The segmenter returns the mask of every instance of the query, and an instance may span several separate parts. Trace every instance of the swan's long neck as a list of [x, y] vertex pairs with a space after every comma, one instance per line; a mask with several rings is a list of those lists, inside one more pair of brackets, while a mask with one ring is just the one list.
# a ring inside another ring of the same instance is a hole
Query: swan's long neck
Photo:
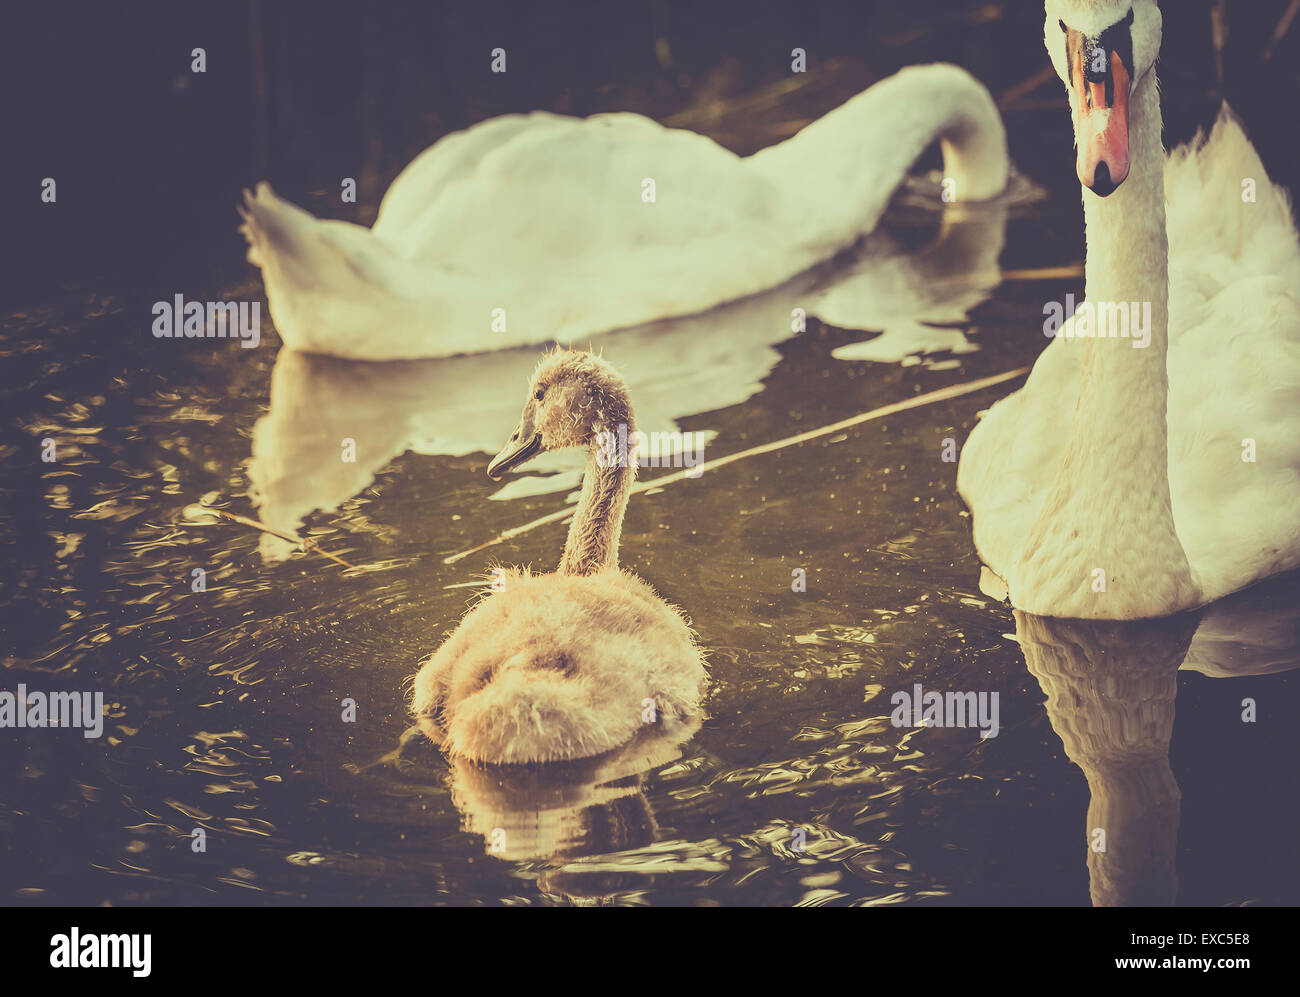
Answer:
[[782, 190], [796, 192], [796, 210], [805, 212], [801, 226], [827, 230], [826, 235], [843, 236], [835, 227], [858, 233], [869, 231], [883, 213], [893, 193], [920, 155], [937, 140], [941, 147], [948, 200], [983, 200], [1003, 191], [1010, 175], [1005, 130], [996, 106], [986, 89], [965, 70], [944, 64], [909, 67], [869, 88], [783, 142], [753, 155], [746, 162], [772, 178]]
[[[1142, 310], [1150, 303], [1149, 346], [1139, 347], [1140, 338], [1091, 337], [1080, 341], [1084, 356], [1070, 446], [1075, 463], [1091, 464], [1099, 471], [1118, 454], [1110, 446], [1121, 446], [1156, 472], [1150, 476], [1159, 481], [1154, 502], [1146, 511], [1150, 521], [1173, 533], [1167, 478], [1168, 248], [1166, 228], [1161, 114], [1156, 86], [1149, 76], [1134, 95], [1130, 132], [1131, 173], [1117, 191], [1105, 198], [1083, 189], [1086, 228], [1085, 299], [1093, 305], [1098, 333], [1120, 323], [1117, 313], [1099, 306], [1114, 304], [1130, 305], [1137, 302]], [[1096, 446], [1100, 440], [1109, 444], [1106, 449]]]
[[[589, 575], [608, 568], [616, 568], [622, 524], [636, 470], [636, 456], [633, 442], [635, 431], [630, 413], [625, 423], [627, 448], [618, 448], [617, 459], [610, 461], [609, 451], [594, 440], [589, 448], [583, 486], [567, 538], [562, 559], [556, 573], [572, 575]], [[612, 432], [617, 436], [621, 436], [617, 427]]]
[[1065, 331], [1086, 331], [1085, 315], [1091, 319], [1093, 335], [1054, 346], [1081, 350], [1077, 400], [1064, 457], [1038, 519], [1031, 530], [1012, 597], [1018, 607], [1045, 615], [1121, 619], [1161, 616], [1196, 604], [1196, 593], [1187, 559], [1175, 531], [1169, 487], [1167, 438], [1168, 262], [1159, 95], [1153, 72], [1140, 82], [1130, 102], [1130, 174], [1108, 198], [1083, 190], [1087, 238], [1086, 301]]

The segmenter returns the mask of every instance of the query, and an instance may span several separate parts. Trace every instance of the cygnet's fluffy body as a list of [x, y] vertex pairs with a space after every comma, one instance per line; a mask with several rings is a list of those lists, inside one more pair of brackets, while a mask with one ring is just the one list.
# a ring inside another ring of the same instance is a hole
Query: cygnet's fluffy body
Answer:
[[641, 579], [617, 568], [617, 545], [635, 468], [635, 454], [613, 460], [600, 441], [617, 436], [620, 423], [633, 432], [626, 387], [613, 368], [588, 354], [559, 350], [544, 358], [534, 378], [518, 430], [488, 469], [494, 477], [546, 450], [578, 445], [588, 449], [588, 471], [560, 566], [555, 574], [537, 575], [521, 569], [497, 572], [494, 590], [464, 617], [458, 628], [422, 666], [415, 680], [413, 709], [428, 734], [452, 754], [487, 763], [508, 764], [566, 760], [602, 754], [630, 740], [645, 723], [676, 725], [696, 714], [706, 677], [704, 662], [688, 623]]

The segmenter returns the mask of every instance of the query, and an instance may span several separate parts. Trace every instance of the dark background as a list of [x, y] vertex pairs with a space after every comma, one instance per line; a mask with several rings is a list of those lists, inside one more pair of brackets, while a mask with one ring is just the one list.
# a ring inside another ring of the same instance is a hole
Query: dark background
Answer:
[[[205, 4], [31, 3], [7, 8], [0, 29], [5, 141], [3, 303], [22, 306], [60, 289], [132, 285], [249, 278], [234, 207], [241, 188], [263, 178], [312, 212], [369, 223], [390, 180], [419, 151], [443, 134], [498, 114], [542, 108], [580, 115], [630, 109], [711, 135], [742, 153], [768, 144], [841, 102], [845, 96], [909, 63], [946, 60], [965, 65], [1001, 96], [1047, 68], [1039, 0], [869, 0], [763, 3], [745, 0], [699, 3], [344, 3], [231, 1]], [[1223, 53], [1223, 87], [1276, 179], [1293, 188], [1300, 180], [1295, 122], [1300, 92], [1300, 27], [1293, 28], [1267, 61], [1262, 56], [1287, 0], [1229, 0], [1222, 4], [1229, 30]], [[1220, 95], [1208, 0], [1165, 2], [1165, 42], [1160, 70], [1170, 146], [1211, 120]], [[1072, 184], [1070, 123], [1063, 91], [1055, 77], [1003, 103], [1016, 164], [1042, 184]], [[795, 45], [807, 49], [809, 74], [797, 93], [781, 94]], [[358, 204], [341, 204], [338, 185], [345, 175], [359, 180]], [[488, 53], [499, 45], [508, 51], [508, 73], [491, 74]], [[207, 50], [207, 74], [191, 73], [191, 51], [197, 45]], [[44, 176], [57, 179], [57, 204], [39, 201]]]

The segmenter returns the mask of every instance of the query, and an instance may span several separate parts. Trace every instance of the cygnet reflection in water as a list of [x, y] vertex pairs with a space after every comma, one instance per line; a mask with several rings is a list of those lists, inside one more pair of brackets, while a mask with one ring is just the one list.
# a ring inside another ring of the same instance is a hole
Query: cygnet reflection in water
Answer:
[[545, 893], [561, 895], [577, 902], [590, 902], [624, 890], [645, 888], [654, 870], [640, 867], [634, 860], [620, 861], [619, 855], [652, 846], [660, 831], [643, 787], [645, 775], [680, 758], [682, 746], [699, 728], [699, 719], [670, 729], [646, 724], [626, 746], [593, 758], [527, 767], [482, 766], [463, 758], [451, 758], [451, 790], [453, 802], [464, 817], [466, 830], [481, 836], [488, 855], [508, 862], [544, 864], [538, 875], [538, 888]]

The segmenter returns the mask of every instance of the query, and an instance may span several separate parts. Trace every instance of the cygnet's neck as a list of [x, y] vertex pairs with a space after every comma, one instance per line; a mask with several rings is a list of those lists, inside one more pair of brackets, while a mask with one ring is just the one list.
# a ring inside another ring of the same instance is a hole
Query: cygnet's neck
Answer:
[[609, 437], [593, 439], [589, 446], [583, 486], [557, 573], [567, 575], [587, 575], [617, 567], [622, 524], [636, 471], [635, 430], [630, 412], [623, 422], [609, 429]]

